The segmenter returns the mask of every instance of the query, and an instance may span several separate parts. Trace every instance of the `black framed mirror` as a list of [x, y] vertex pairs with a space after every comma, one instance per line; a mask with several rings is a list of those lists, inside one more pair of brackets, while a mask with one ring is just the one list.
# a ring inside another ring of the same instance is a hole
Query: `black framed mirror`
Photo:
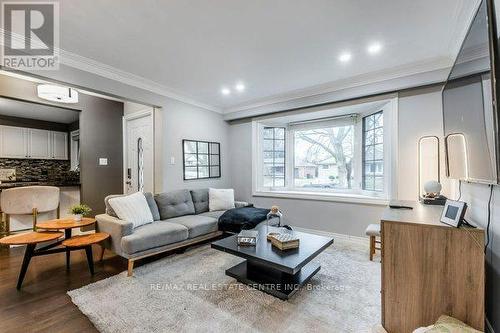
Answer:
[[220, 143], [214, 142], [184, 139], [182, 142], [183, 150], [183, 176], [184, 180], [204, 179], [213, 178], [221, 178], [221, 166], [220, 147]]

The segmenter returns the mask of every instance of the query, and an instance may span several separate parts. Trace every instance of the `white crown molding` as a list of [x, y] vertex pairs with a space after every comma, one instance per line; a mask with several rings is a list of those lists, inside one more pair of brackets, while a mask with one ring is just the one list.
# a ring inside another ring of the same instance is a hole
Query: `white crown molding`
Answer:
[[204, 103], [196, 100], [183, 94], [178, 92], [171, 88], [151, 80], [116, 68], [102, 63], [61, 49], [60, 51], [61, 63], [67, 66], [81, 70], [132, 86], [148, 91], [179, 101], [215, 112], [222, 113], [221, 109], [215, 106]]
[[484, 58], [488, 58], [489, 60], [489, 46], [486, 42], [485, 44], [479, 45], [472, 48], [469, 48], [463, 49], [459, 60], [458, 58], [456, 64], [460, 64], [467, 63], [472, 61], [479, 60]]
[[[222, 113], [221, 109], [215, 106], [204, 103], [180, 93], [169, 87], [148, 79], [122, 70], [83, 56], [58, 48], [60, 64], [67, 66], [93, 74], [128, 85], [179, 101], [185, 103], [215, 112]], [[18, 34], [12, 33], [12, 38], [24, 43], [26, 38]], [[5, 30], [0, 27], [0, 45], [3, 45]]]
[[224, 114], [227, 114], [265, 107], [268, 107], [272, 105], [286, 102], [290, 102], [298, 107], [303, 107], [302, 100], [311, 97], [325, 95], [336, 91], [363, 86], [399, 78], [410, 77], [416, 75], [435, 71], [448, 70], [452, 64], [452, 59], [445, 57], [437, 57], [382, 70], [375, 71], [327, 83], [293, 91], [254, 101], [237, 106], [224, 109]]
[[[463, 42], [467, 34], [482, 1], [480, 0], [473, 0], [476, 2], [469, 1], [465, 1], [457, 2], [457, 6], [456, 6], [452, 16], [453, 19], [449, 29], [451, 29], [450, 34], [451, 37], [448, 45], [448, 49], [452, 50], [453, 59], [455, 59], [459, 52]], [[469, 15], [465, 19], [465, 24], [463, 24], [464, 18], [460, 16], [460, 13], [464, 13], [466, 10], [470, 10]], [[470, 9], [465, 8], [467, 4]]]

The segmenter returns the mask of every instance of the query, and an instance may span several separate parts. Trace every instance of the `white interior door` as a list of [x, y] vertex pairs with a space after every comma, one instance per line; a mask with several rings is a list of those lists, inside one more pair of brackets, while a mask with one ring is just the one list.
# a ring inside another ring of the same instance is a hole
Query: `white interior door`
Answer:
[[138, 191], [147, 192], [154, 192], [154, 146], [153, 123], [153, 112], [149, 111], [141, 111], [124, 117], [124, 173], [124, 193], [130, 194]]

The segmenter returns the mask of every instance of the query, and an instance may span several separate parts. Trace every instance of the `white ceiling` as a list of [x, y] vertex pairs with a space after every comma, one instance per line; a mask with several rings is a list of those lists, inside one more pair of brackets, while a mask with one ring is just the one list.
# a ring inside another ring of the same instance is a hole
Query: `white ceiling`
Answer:
[[[167, 94], [185, 97], [227, 112], [243, 106], [318, 86], [337, 82], [353, 76], [402, 68], [407, 72], [414, 67], [421, 71], [451, 66], [471, 19], [477, 0], [275, 0], [219, 0], [215, 1], [189, 0], [122, 0], [118, 1], [78, 0], [60, 1], [61, 13], [61, 49], [152, 81]], [[231, 88], [240, 80], [246, 84], [246, 92], [223, 97], [220, 92], [223, 85]], [[383, 43], [383, 51], [376, 56], [367, 55], [366, 48], [373, 40]], [[352, 60], [347, 64], [339, 63], [338, 56], [345, 51], [352, 52]]]
[[27, 102], [9, 99], [0, 97], [0, 115], [25, 118], [60, 123], [69, 124], [78, 120], [80, 112], [67, 109]]

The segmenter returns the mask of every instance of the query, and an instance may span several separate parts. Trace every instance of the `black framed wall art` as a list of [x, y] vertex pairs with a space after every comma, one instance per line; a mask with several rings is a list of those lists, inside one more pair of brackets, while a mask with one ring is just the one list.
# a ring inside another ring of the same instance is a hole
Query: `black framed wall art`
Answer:
[[220, 147], [220, 143], [214, 142], [182, 139], [183, 151], [183, 176], [184, 180], [219, 178], [221, 177], [221, 166]]

